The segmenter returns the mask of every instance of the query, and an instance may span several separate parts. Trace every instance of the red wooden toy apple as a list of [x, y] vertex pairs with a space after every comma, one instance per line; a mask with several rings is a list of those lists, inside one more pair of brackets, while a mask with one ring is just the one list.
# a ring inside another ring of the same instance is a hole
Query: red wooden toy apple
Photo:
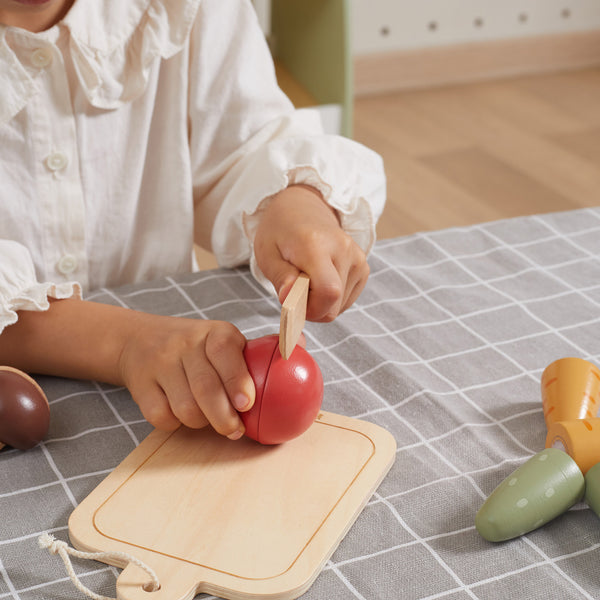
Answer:
[[284, 360], [279, 351], [277, 334], [248, 341], [243, 354], [256, 387], [256, 399], [252, 409], [239, 414], [245, 426], [247, 436], [263, 444], [279, 444], [290, 440], [304, 433], [315, 420], [320, 410], [323, 396], [323, 379], [318, 365], [306, 350], [300, 346], [296, 346], [288, 360]]

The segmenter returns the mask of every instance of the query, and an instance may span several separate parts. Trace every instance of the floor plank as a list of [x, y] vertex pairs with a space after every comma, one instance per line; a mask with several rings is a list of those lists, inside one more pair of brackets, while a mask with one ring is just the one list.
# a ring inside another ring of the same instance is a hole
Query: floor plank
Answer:
[[422, 160], [434, 171], [450, 180], [476, 198], [486, 198], [490, 206], [497, 207], [498, 213], [511, 217], [520, 215], [525, 204], [530, 212], [544, 212], [560, 210], [569, 203], [567, 199], [540, 181], [498, 159], [481, 148], [472, 148], [464, 151], [435, 156]]
[[589, 161], [596, 166], [600, 165], [600, 127], [595, 128], [574, 133], [556, 135], [555, 139], [557, 143], [566, 148], [572, 153]]
[[383, 156], [388, 178], [388, 203], [377, 230], [380, 238], [522, 215], [564, 210], [597, 205], [600, 180], [600, 68], [422, 90], [408, 91], [376, 97], [358, 98], [355, 103], [355, 139], [370, 146]]

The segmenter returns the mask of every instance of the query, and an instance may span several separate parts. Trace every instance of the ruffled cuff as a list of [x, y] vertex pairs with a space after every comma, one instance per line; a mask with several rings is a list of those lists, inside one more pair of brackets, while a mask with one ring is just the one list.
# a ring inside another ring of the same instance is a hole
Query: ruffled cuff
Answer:
[[307, 185], [317, 190], [328, 204], [335, 209], [343, 229], [365, 253], [369, 253], [374, 243], [376, 236], [375, 226], [377, 220], [367, 199], [359, 196], [344, 198], [333, 193], [332, 186], [324, 181], [312, 166], [303, 166], [294, 169], [285, 174], [285, 182], [276, 193], [262, 199], [255, 211], [251, 213], [244, 213], [242, 219], [245, 234], [251, 247], [250, 268], [253, 275], [265, 288], [274, 292], [273, 286], [263, 273], [257, 263], [254, 251], [254, 241], [256, 233], [262, 214], [276, 194], [290, 186], [300, 184]]
[[17, 310], [45, 311], [50, 307], [49, 299], [64, 299], [74, 297], [81, 300], [82, 295], [81, 286], [76, 282], [66, 282], [58, 283], [46, 282], [40, 283], [36, 281], [34, 269], [26, 249], [18, 244], [13, 242], [1, 241], [0, 245], [2, 259], [0, 263], [0, 333], [8, 326], [18, 322]]
[[38, 284], [18, 291], [14, 296], [7, 299], [3, 298], [0, 307], [0, 334], [4, 328], [17, 322], [18, 318], [17, 311], [21, 310], [42, 311], [47, 311], [50, 305], [49, 299], [64, 299], [74, 297], [78, 299], [82, 297], [80, 285], [76, 282], [68, 282], [57, 284], [47, 282]]
[[272, 178], [273, 193], [263, 196], [254, 210], [245, 212], [242, 216], [243, 230], [250, 246], [250, 268], [255, 278], [266, 288], [272, 291], [273, 287], [257, 265], [253, 245], [261, 214], [275, 195], [290, 185], [303, 184], [315, 188], [329, 205], [336, 210], [342, 227], [365, 253], [369, 253], [376, 239], [376, 224], [385, 204], [386, 184], [381, 157], [362, 145], [342, 137], [322, 135], [303, 139], [290, 139], [281, 141], [279, 149], [272, 149], [273, 166], [282, 161], [280, 157], [287, 156], [287, 164], [304, 159], [304, 164], [280, 171], [279, 176]]

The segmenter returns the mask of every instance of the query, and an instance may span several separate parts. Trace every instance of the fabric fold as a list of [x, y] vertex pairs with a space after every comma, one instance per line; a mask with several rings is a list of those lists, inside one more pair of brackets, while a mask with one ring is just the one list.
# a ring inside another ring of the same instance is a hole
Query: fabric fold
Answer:
[[[103, 109], [115, 109], [141, 96], [148, 85], [151, 67], [156, 58], [171, 58], [186, 47], [201, 0], [140, 0], [136, 2], [123, 2], [119, 0], [105, 0], [99, 3], [94, 0], [78, 0], [60, 24], [41, 34], [32, 34], [20, 29], [20, 35], [37, 36], [41, 39], [51, 39], [57, 36], [57, 28], [66, 28], [69, 33], [69, 45], [75, 70], [85, 96], [93, 106]], [[34, 79], [12, 51], [6, 41], [7, 27], [0, 25], [0, 78], [3, 87], [0, 97], [0, 124], [14, 117], [37, 91]]]
[[82, 292], [80, 285], [75, 282], [63, 282], [57, 283], [49, 281], [43, 282], [37, 282], [32, 260], [26, 248], [15, 242], [0, 239], [0, 334], [4, 328], [17, 322], [19, 310], [46, 311], [49, 307], [49, 299], [64, 299], [74, 297], [81, 300]]
[[6, 38], [6, 27], [0, 25], [0, 80], [2, 83], [2, 93], [0, 93], [0, 124], [8, 121], [25, 107], [29, 99], [37, 92], [35, 84], [33, 80], [7, 43]]
[[[97, 108], [114, 109], [134, 100], [144, 92], [148, 84], [151, 65], [158, 56], [167, 60], [182, 50], [187, 42], [201, 0], [171, 1], [148, 0], [141, 15], [139, 3], [122, 3], [117, 0], [108, 0], [103, 11], [124, 12], [121, 19], [124, 29], [116, 33], [107, 31], [105, 36], [84, 37], [79, 31], [89, 31], [94, 28], [71, 28], [71, 19], [79, 19], [81, 15], [69, 14], [63, 23], [70, 29], [70, 46], [75, 69], [84, 92], [90, 103]], [[83, 10], [84, 4], [75, 4], [73, 9]], [[93, 13], [86, 17], [93, 18]]]

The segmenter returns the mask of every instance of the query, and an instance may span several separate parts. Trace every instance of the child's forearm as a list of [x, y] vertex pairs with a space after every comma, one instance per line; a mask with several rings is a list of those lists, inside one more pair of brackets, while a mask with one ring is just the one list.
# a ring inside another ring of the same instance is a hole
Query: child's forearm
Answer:
[[120, 385], [124, 383], [119, 368], [119, 358], [124, 342], [138, 324], [141, 314], [124, 308], [73, 299], [51, 301], [49, 310], [41, 312], [29, 311], [19, 311], [19, 322], [6, 328], [0, 336], [0, 364], [16, 367], [27, 372], [86, 379], [92, 379]]
[[237, 411], [250, 410], [255, 398], [254, 384], [244, 359], [245, 338], [235, 326], [226, 322], [161, 316], [80, 300], [68, 299], [53, 301], [47, 312], [20, 311], [17, 323], [6, 328], [0, 336], [0, 363], [18, 368], [27, 372], [101, 381], [127, 387], [147, 420], [158, 428], [172, 430], [182, 424], [199, 429], [210, 422], [217, 432], [237, 440], [245, 430]]

